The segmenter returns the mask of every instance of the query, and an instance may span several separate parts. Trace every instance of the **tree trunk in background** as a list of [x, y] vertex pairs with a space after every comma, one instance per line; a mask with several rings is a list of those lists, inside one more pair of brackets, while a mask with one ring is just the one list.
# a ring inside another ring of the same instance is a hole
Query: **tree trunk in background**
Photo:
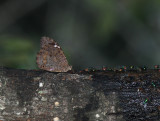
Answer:
[[53, 73], [44, 71], [30, 70], [22, 70], [5, 68], [1, 67], [0, 70], [0, 120], [11, 121], [134, 121], [145, 120], [160, 121], [160, 72], [157, 70], [146, 70], [137, 72], [132, 70], [133, 71], [98, 71], [75, 73]]

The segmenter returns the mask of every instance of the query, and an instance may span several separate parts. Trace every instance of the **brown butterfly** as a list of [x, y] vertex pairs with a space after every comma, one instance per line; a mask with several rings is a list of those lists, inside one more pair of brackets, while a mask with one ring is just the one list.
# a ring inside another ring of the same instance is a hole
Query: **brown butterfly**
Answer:
[[52, 72], [66, 72], [72, 69], [72, 66], [69, 66], [68, 62], [61, 48], [58, 44], [57, 42], [56, 42], [52, 39], [48, 37], [42, 37], [41, 40], [41, 48], [39, 52], [38, 51], [36, 61], [39, 68], [45, 70]]

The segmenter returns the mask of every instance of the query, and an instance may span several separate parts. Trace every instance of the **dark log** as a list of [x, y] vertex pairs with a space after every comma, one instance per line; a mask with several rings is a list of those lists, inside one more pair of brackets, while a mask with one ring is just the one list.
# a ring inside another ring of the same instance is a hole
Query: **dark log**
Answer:
[[83, 71], [80, 73], [73, 73], [69, 72], [65, 73], [53, 73], [45, 71], [35, 70], [27, 70], [13, 69], [1, 67], [0, 70], [0, 120], [5, 121], [160, 121], [160, 72], [157, 70], [144, 70], [138, 71], [134, 70], [120, 71]]

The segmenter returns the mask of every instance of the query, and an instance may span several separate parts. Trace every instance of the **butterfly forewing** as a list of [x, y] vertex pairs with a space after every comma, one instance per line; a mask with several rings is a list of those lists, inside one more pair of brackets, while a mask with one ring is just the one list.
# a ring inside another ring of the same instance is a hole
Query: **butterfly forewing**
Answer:
[[47, 37], [42, 37], [41, 42], [41, 47], [40, 51], [37, 55], [37, 64], [39, 68], [45, 70], [53, 72], [66, 72], [72, 69], [71, 65], [70, 67], [67, 60], [61, 48], [54, 40]]

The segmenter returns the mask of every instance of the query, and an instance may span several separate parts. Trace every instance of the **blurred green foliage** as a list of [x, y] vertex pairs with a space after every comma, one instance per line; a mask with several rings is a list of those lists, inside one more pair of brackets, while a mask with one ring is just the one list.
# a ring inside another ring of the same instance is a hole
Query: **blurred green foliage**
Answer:
[[[77, 69], [89, 67], [115, 66], [120, 65], [142, 65], [151, 66], [155, 64], [159, 64], [160, 60], [159, 54], [160, 52], [160, 34], [159, 36], [160, 28], [160, 0], [120, 0], [83, 0], [79, 1], [71, 0], [66, 1], [64, 0], [34, 0], [31, 2], [23, 0], [11, 1], [7, 0], [5, 1], [1, 1], [0, 12], [0, 22], [0, 65], [4, 65], [9, 67], [20, 68], [33, 69], [37, 67], [35, 58], [38, 51], [40, 41], [39, 41], [42, 36], [48, 36], [55, 39], [62, 47], [71, 65]], [[29, 7], [21, 7], [24, 4]], [[6, 5], [10, 5], [10, 7], [6, 7]]]
[[37, 48], [35, 48], [35, 43], [33, 43], [33, 41], [28, 40], [23, 37], [23, 38], [11, 36], [6, 36], [4, 37], [0, 37], [0, 63], [4, 66], [6, 66], [16, 68], [25, 68], [30, 69], [35, 68], [35, 60], [36, 56], [35, 52], [37, 51]]

